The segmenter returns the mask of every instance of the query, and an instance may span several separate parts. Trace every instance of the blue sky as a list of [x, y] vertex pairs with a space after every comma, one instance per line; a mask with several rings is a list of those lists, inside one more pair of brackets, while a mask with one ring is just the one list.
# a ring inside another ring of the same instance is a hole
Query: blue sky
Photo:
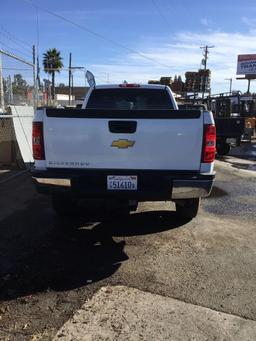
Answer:
[[[149, 79], [158, 79], [162, 76], [172, 76], [199, 69], [202, 53], [199, 47], [205, 44], [216, 46], [211, 51], [209, 61], [209, 67], [212, 71], [212, 92], [227, 91], [229, 87], [228, 81], [223, 79], [232, 77], [234, 89], [246, 90], [246, 81], [235, 81], [237, 53], [256, 53], [256, 0], [216, 0], [209, 3], [204, 1], [172, 0], [125, 0], [63, 1], [40, 0], [32, 2], [38, 6], [38, 10], [27, 0], [10, 0], [1, 4], [0, 47], [29, 59], [30, 55], [29, 48], [33, 43], [39, 46], [39, 56], [41, 61], [42, 54], [46, 49], [54, 47], [60, 50], [66, 67], [68, 63], [68, 54], [72, 52], [74, 66], [83, 66], [92, 71], [96, 76], [97, 83], [118, 82], [125, 80], [132, 82], [145, 82]], [[5, 75], [15, 72], [5, 68], [25, 68], [21, 63], [11, 61], [4, 57], [3, 62]], [[86, 29], [80, 29], [63, 20], [56, 18], [43, 10], [51, 11], [73, 21]], [[74, 75], [75, 85], [84, 84], [84, 75], [77, 71]], [[57, 82], [67, 82], [67, 71], [63, 71], [57, 78]], [[22, 70], [23, 76], [31, 79], [31, 71]], [[89, 33], [87, 29], [104, 36], [106, 40]], [[39, 20], [39, 41], [37, 37], [37, 11]], [[252, 90], [256, 90], [256, 81], [252, 85]], [[46, 78], [43, 73], [40, 78]]]

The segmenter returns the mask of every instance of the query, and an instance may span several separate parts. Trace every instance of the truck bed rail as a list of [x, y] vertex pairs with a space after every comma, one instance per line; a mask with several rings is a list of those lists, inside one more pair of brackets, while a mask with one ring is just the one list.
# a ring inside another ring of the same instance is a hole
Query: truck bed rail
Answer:
[[46, 109], [46, 117], [67, 118], [96, 118], [103, 119], [116, 118], [120, 119], [124, 118], [139, 119], [196, 119], [201, 117], [201, 110], [131, 110], [109, 109], [54, 109]]

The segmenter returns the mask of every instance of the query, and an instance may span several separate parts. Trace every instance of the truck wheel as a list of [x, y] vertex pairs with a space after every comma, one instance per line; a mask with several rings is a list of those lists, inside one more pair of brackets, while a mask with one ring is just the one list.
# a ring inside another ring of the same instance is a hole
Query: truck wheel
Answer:
[[192, 219], [197, 215], [200, 205], [200, 198], [195, 198], [191, 199], [187, 199], [181, 200], [176, 202], [176, 213], [181, 217], [186, 218], [191, 220]]
[[52, 206], [56, 213], [61, 217], [66, 217], [74, 215], [77, 213], [78, 204], [77, 200], [73, 199], [71, 196], [65, 195], [52, 195]]
[[229, 153], [230, 149], [230, 145], [227, 143], [219, 143], [221, 144], [217, 144], [217, 151], [218, 155], [227, 155]]

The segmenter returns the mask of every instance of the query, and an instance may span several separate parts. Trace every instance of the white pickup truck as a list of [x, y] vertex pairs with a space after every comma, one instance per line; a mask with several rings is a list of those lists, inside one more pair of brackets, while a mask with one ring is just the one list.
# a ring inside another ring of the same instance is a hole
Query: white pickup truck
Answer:
[[158, 85], [121, 84], [91, 87], [85, 99], [82, 109], [68, 109], [43, 108], [36, 111], [33, 126], [33, 150], [35, 163], [32, 175], [39, 192], [52, 195], [53, 208], [60, 214], [73, 214], [81, 198], [95, 198], [107, 201], [113, 200], [121, 204], [129, 210], [135, 210], [139, 201], [175, 201], [177, 213], [191, 219], [196, 216], [201, 198], [209, 195], [213, 184], [215, 173], [213, 169], [214, 165], [216, 138], [214, 122], [211, 112], [198, 110], [179, 110], [173, 95], [169, 87]]

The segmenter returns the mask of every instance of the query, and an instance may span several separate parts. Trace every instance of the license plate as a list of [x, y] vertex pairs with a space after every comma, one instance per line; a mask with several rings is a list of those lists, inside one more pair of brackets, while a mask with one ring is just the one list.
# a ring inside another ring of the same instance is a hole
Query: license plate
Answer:
[[119, 176], [109, 175], [111, 176], [107, 176], [107, 189], [110, 190], [123, 190], [127, 191], [132, 190], [137, 190], [137, 176]]

